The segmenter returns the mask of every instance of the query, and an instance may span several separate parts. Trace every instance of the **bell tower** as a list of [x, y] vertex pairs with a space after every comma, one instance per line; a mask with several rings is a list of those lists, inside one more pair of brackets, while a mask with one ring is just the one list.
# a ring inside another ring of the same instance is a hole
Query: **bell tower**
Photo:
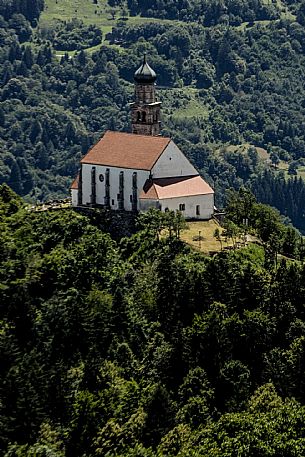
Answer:
[[144, 59], [142, 64], [134, 74], [135, 86], [135, 101], [130, 104], [131, 108], [132, 129], [132, 133], [136, 134], [157, 136], [160, 135], [160, 112], [161, 102], [156, 101], [155, 90], [155, 82], [157, 77], [154, 71], [147, 62], [145, 54]]

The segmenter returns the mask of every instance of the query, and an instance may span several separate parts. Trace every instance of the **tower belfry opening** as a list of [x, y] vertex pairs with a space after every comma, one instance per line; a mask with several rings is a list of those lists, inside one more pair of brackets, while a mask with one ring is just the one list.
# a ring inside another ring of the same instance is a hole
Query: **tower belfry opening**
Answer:
[[132, 133], [136, 134], [157, 136], [160, 135], [160, 112], [161, 102], [156, 101], [156, 94], [155, 83], [157, 76], [154, 70], [147, 64], [146, 53], [144, 56], [143, 62], [134, 75], [135, 87], [134, 97], [135, 101], [130, 104], [131, 108], [132, 129]]

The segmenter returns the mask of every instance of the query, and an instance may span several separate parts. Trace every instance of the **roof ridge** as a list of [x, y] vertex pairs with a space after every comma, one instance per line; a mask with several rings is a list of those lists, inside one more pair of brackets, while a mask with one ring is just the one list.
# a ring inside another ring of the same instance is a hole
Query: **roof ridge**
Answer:
[[152, 181], [155, 182], [165, 180], [169, 180], [173, 179], [178, 180], [180, 181], [190, 179], [198, 176], [202, 177], [201, 176], [197, 171], [197, 173], [192, 175], [176, 176], [172, 176], [156, 178], [152, 178]]
[[104, 136], [109, 133], [114, 134], [121, 134], [138, 137], [142, 137], [152, 139], [162, 139], [170, 141], [172, 141], [173, 140], [169, 137], [160, 136], [148, 135], [137, 134], [129, 132], [114, 131], [110, 130], [106, 130], [104, 134]]

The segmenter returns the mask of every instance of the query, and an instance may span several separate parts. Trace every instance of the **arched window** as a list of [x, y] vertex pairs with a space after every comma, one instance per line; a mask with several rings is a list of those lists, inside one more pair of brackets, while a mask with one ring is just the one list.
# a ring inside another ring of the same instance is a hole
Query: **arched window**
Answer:
[[142, 122], [146, 122], [146, 112], [143, 111], [142, 114]]
[[139, 111], [137, 111], [137, 121], [140, 122], [141, 120], [141, 112]]

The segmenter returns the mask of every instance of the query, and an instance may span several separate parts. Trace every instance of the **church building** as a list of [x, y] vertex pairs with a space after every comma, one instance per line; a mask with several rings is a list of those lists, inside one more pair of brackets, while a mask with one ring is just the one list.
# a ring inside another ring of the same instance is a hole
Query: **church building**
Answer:
[[143, 63], [134, 75], [135, 85], [135, 92], [134, 101], [131, 106], [132, 133], [108, 131], [88, 152], [81, 160], [79, 174], [71, 186], [72, 206], [106, 207], [113, 210], [138, 211], [145, 211], [152, 207], [165, 211], [170, 210], [180, 210], [186, 219], [211, 219], [214, 209], [214, 191], [200, 176], [198, 172], [174, 142], [169, 138], [160, 136], [160, 113], [161, 103], [156, 100], [156, 92], [155, 88], [156, 74], [147, 62], [145, 57]]

